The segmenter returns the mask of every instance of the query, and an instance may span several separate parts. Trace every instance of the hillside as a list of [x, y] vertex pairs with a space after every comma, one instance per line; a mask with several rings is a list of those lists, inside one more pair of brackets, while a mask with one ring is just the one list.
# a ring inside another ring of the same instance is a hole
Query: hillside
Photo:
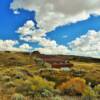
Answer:
[[17, 66], [23, 67], [28, 66], [33, 66], [33, 68], [35, 64], [37, 65], [34, 61], [34, 57], [40, 58], [44, 59], [42, 58], [55, 59], [64, 60], [68, 61], [73, 64], [73, 65], [72, 69], [77, 70], [84, 70], [89, 71], [90, 76], [90, 78], [92, 74], [97, 75], [95, 76], [100, 76], [100, 59], [86, 57], [74, 56], [70, 55], [72, 56], [66, 55], [45, 55], [41, 54], [38, 52], [37, 51], [30, 54], [31, 53], [19, 52], [9, 52], [5, 51], [7, 52], [0, 52], [0, 67], [7, 67], [5, 68]]
[[76, 62], [92, 63], [95, 63], [100, 64], [100, 59], [98, 58], [84, 57], [80, 56], [66, 55], [44, 55], [39, 53], [33, 52], [32, 54], [23, 52], [0, 52], [0, 65], [3, 66], [3, 64], [8, 64], [9, 66], [10, 62], [12, 66], [14, 64], [15, 66], [15, 62], [20, 65], [25, 65], [29, 64], [33, 62], [31, 58], [35, 56], [39, 57], [40, 58], [45, 58], [43, 57], [51, 59], [53, 58], [56, 59], [61, 59], [62, 60], [63, 59]]
[[[88, 73], [91, 78], [91, 75], [95, 75], [94, 77], [97, 79], [100, 75], [100, 59], [85, 57], [76, 56], [62, 55], [45, 55], [41, 54], [38, 52], [33, 52], [32, 54], [23, 52], [24, 53], [20, 52], [0, 52], [0, 67], [7, 67], [5, 68], [17, 66], [23, 67], [28, 66], [33, 66], [33, 68], [36, 63], [34, 61], [34, 57], [41, 58], [43, 59], [44, 58], [54, 59], [58, 60], [56, 59], [70, 61], [70, 63], [74, 64], [73, 65], [72, 69], [77, 70], [85, 70], [90, 72]], [[98, 81], [100, 79], [99, 77]]]
[[[8, 100], [12, 100], [10, 98], [17, 93], [18, 93], [17, 96], [24, 96], [30, 100], [30, 98], [33, 98], [33, 96], [38, 97], [37, 95], [42, 95], [43, 97], [43, 92], [44, 94], [50, 96], [52, 93], [52, 97], [53, 95], [57, 95], [60, 98], [59, 96], [63, 96], [65, 97], [60, 100], [65, 100], [66, 96], [71, 96], [69, 95], [75, 96], [79, 95], [87, 95], [87, 91], [85, 94], [83, 90], [85, 89], [89, 92], [88, 96], [89, 95], [93, 95], [94, 97], [93, 90], [94, 91], [95, 87], [99, 86], [100, 82], [100, 59], [99, 59], [84, 57], [64, 55], [45, 55], [41, 54], [38, 52], [29, 53], [21, 52], [11, 52], [5, 51], [7, 52], [0, 52], [0, 100], [1, 100], [2, 96], [3, 96], [10, 99], [6, 99]], [[53, 69], [51, 65], [43, 60], [45, 58], [46, 60], [46, 58], [51, 60], [52, 59], [55, 61], [59, 60], [60, 61], [64, 61], [62, 60], [69, 62], [74, 65], [69, 70]], [[70, 92], [66, 92], [68, 91], [72, 88], [71, 86], [67, 87], [66, 84], [72, 84], [74, 81], [74, 88]], [[87, 90], [87, 86], [91, 83], [92, 90], [88, 87], [89, 90]], [[84, 89], [76, 86], [75, 84], [80, 84], [77, 86], [81, 86], [81, 84]], [[48, 91], [40, 90], [46, 88]], [[38, 98], [36, 99], [33, 100], [43, 100]], [[54, 100], [54, 98], [50, 99], [49, 97], [50, 100]], [[80, 99], [76, 98], [79, 100], [82, 100]], [[88, 91], [92, 91], [93, 92], [90, 92]], [[80, 90], [77, 89], [80, 88]], [[98, 91], [100, 90], [98, 89], [97, 89]], [[58, 91], [59, 89], [60, 91], [60, 92]], [[69, 98], [71, 97], [66, 97]], [[75, 99], [70, 99], [73, 100]], [[86, 80], [86, 84], [85, 82]]]

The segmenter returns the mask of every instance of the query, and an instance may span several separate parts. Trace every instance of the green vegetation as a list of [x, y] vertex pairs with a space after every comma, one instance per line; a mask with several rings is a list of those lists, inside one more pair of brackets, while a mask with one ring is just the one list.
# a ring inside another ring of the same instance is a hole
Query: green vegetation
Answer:
[[51, 68], [51, 65], [49, 63], [45, 62], [40, 58], [37, 57], [33, 57], [33, 59], [37, 65], [38, 66], [42, 68]]
[[16, 93], [12, 95], [11, 100], [25, 100], [23, 95], [21, 94]]
[[[98, 97], [100, 97], [100, 65], [99, 63], [91, 62], [82, 62], [74, 60], [71, 61], [74, 65], [70, 70], [66, 71], [61, 70], [52, 68], [50, 64], [46, 62], [45, 62], [41, 59], [40, 58], [33, 55], [29, 56], [29, 54], [27, 53], [17, 53], [11, 52], [13, 53], [5, 52], [0, 52], [0, 95], [8, 98], [6, 99], [9, 100], [53, 100], [64, 100], [64, 98], [68, 98], [68, 100], [74, 100], [74, 99], [70, 99], [70, 95], [71, 97], [76, 96], [80, 96], [84, 99], [82, 100], [95, 100], [94, 98], [96, 98], [96, 100], [99, 100]], [[77, 100], [81, 100], [82, 99], [75, 99]], [[0, 100], [2, 100], [1, 97]]]
[[95, 90], [96, 96], [98, 96], [99, 98], [100, 94], [100, 84], [96, 85], [94, 88], [94, 92]]

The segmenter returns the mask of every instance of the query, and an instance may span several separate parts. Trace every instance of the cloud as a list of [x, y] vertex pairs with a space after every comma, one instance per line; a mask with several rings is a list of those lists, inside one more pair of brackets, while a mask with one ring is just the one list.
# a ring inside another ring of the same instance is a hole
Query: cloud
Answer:
[[41, 41], [39, 43], [42, 47], [35, 49], [37, 50], [41, 53], [43, 54], [47, 54], [51, 55], [49, 54], [58, 55], [59, 54], [66, 55], [70, 52], [69, 51], [67, 47], [62, 45], [59, 45], [55, 42], [57, 41], [45, 39], [41, 39]]
[[67, 47], [63, 45], [58, 45], [55, 40], [52, 40], [44, 38], [40, 38], [38, 41], [40, 46], [42, 47], [34, 49], [37, 50], [41, 53], [44, 54], [50, 54], [48, 55], [53, 54], [55, 55], [59, 54], [66, 55], [70, 52], [69, 51]]
[[20, 39], [28, 42], [30, 41], [34, 42], [38, 42], [41, 47], [36, 49], [38, 50], [42, 53], [49, 54], [69, 54], [87, 56], [96, 57], [100, 57], [100, 32], [90, 31], [84, 35], [74, 40], [70, 43], [69, 42], [69, 46], [58, 45], [55, 40], [45, 39], [46, 33], [47, 33], [54, 30], [59, 26], [66, 25], [66, 24], [75, 23], [79, 21], [88, 19], [91, 14], [98, 15], [100, 15], [100, 0], [13, 0], [10, 7], [12, 9], [15, 11], [19, 9], [23, 9], [31, 11], [35, 11], [36, 15], [35, 18], [37, 23], [37, 27], [38, 25], [39, 29], [36, 28], [33, 21], [28, 21], [21, 27], [16, 31], [21, 34], [21, 35]]
[[21, 45], [20, 44], [19, 49], [22, 51], [31, 51], [32, 49], [32, 48], [29, 44], [25, 43]]
[[59, 46], [58, 44], [58, 46], [50, 48], [51, 47], [45, 47], [36, 49], [34, 50], [38, 50], [40, 53], [44, 54], [53, 55], [57, 55], [62, 54], [60, 55], [65, 55], [69, 54], [69, 52], [68, 48], [64, 46]]
[[68, 35], [63, 35], [62, 38], [64, 38], [64, 39], [68, 38]]
[[18, 30], [17, 31], [17, 32], [23, 34], [21, 35], [25, 35], [32, 34], [33, 31], [31, 31], [35, 29], [35, 28], [34, 24], [32, 20], [28, 20], [21, 28], [20, 26]]
[[[35, 18], [37, 22], [37, 23], [41, 30], [43, 29], [45, 33], [55, 30], [56, 27], [71, 23], [76, 23], [78, 21], [85, 20], [89, 18], [90, 14], [95, 14], [100, 15], [100, 0], [73, 0], [75, 1], [71, 0], [13, 0], [13, 2], [11, 4], [10, 8], [14, 10], [23, 9], [31, 11], [35, 11], [36, 12], [36, 16]], [[42, 30], [41, 34], [43, 32]]]
[[14, 13], [14, 14], [18, 15], [16, 14], [20, 14], [21, 13], [17, 10], [15, 10]]
[[[33, 47], [29, 46], [29, 44], [25, 43], [21, 45], [19, 45], [19, 42], [15, 40], [0, 40], [0, 51], [23, 51], [21, 52], [25, 51], [23, 52], [32, 50], [32, 48]], [[18, 45], [20, 46], [17, 46]]]
[[18, 41], [8, 40], [0, 40], [0, 51], [11, 51], [15, 49], [15, 45], [19, 44], [18, 43]]
[[73, 53], [77, 55], [89, 56], [96, 57], [100, 57], [100, 30], [99, 32], [93, 31], [95, 30], [92, 30], [88, 31], [88, 33], [84, 35], [80, 36], [82, 37], [77, 38], [69, 44], [70, 47]]
[[56, 41], [44, 38], [41, 38], [38, 40], [40, 45], [44, 47], [52, 47], [52, 46], [56, 47], [57, 45]]
[[100, 58], [100, 31], [97, 32], [93, 30], [89, 30], [87, 34], [86, 32], [86, 34], [81, 36], [78, 38], [77, 38], [71, 42], [70, 42], [68, 46], [61, 45], [57, 44], [55, 40], [52, 40], [44, 38], [39, 39], [39, 44], [43, 47], [38, 48], [37, 50], [44, 54], [55, 54], [70, 55], [74, 55], [85, 56]]
[[[41, 34], [42, 33], [38, 31], [37, 33], [36, 30], [31, 30], [29, 29], [31, 28], [32, 29], [32, 24], [31, 27], [29, 27], [28, 28], [29, 32], [24, 31], [27, 33], [22, 33], [22, 37], [21, 35], [20, 39], [25, 41], [30, 42], [30, 41], [34, 43], [34, 42], [38, 43], [41, 47], [36, 49], [37, 50], [44, 54], [61, 54], [66, 55], [64, 54], [78, 55], [85, 56], [96, 57], [100, 57], [100, 32], [97, 32], [93, 30], [88, 31], [88, 33], [85, 33], [87, 34], [80, 36], [82, 37], [77, 38], [70, 43], [69, 42], [69, 46], [65, 46], [57, 44], [55, 40], [46, 39], [45, 35]], [[26, 28], [27, 24], [26, 24], [20, 29], [24, 29], [27, 28], [27, 26]], [[63, 38], [68, 38], [66, 36], [63, 36]], [[32, 34], [30, 34], [30, 31], [31, 31]], [[29, 26], [31, 25], [28, 25], [28, 27]], [[27, 21], [26, 23], [28, 23]]]
[[31, 36], [32, 35], [21, 36], [21, 38], [20, 39], [25, 41], [30, 42], [30, 41], [34, 43], [38, 43], [41, 47], [33, 49], [35, 50], [38, 50], [40, 53], [45, 54], [61, 54], [65, 55], [68, 54], [69, 51], [67, 47], [62, 45], [58, 45], [55, 40], [46, 39], [45, 37], [41, 36], [41, 32], [40, 34], [39, 32], [40, 35], [37, 35], [38, 33], [35, 33], [35, 34]]
[[[29, 44], [25, 43], [24, 43], [21, 45], [19, 45], [19, 42], [18, 41], [10, 40], [0, 40], [0, 51], [16, 51], [20, 52], [19, 51], [25, 52], [34, 51], [32, 50], [37, 50], [44, 54], [67, 54], [67, 50], [68, 52], [67, 47], [63, 46], [59, 45], [61, 46], [57, 45], [56, 41], [48, 40], [50, 39], [40, 38], [38, 41], [39, 43], [42, 47], [35, 49], [32, 48]], [[18, 45], [20, 46], [16, 46], [17, 45]]]
[[30, 41], [35, 42], [37, 42], [40, 38], [45, 36], [45, 32], [47, 32], [42, 29], [36, 29], [34, 22], [31, 20], [27, 20], [29, 21], [25, 21], [27, 22], [22, 26], [18, 28], [17, 33], [20, 33], [21, 37], [20, 35], [20, 39], [28, 42]]
[[81, 36], [78, 38], [77, 38], [71, 42], [70, 42], [68, 46], [61, 45], [57, 44], [55, 40], [52, 40], [44, 38], [40, 38], [38, 42], [39, 42], [39, 43], [42, 47], [35, 49], [37, 50], [44, 54], [55, 54], [70, 55], [75, 55], [84, 56], [91, 57], [100, 58], [100, 31], [97, 32], [93, 30], [89, 30], [86, 34]]

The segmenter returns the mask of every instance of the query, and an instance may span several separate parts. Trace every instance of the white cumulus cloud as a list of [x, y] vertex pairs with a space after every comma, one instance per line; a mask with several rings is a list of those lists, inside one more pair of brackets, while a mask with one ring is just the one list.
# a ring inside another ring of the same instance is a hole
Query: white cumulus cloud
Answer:
[[28, 51], [32, 50], [32, 48], [29, 44], [25, 43], [21, 45], [20, 44], [19, 49], [22, 51]]
[[[34, 22], [29, 20], [21, 27], [16, 31], [19, 33], [21, 33], [21, 35], [20, 39], [27, 41], [38, 42], [42, 47], [36, 49], [38, 50], [42, 53], [49, 54], [68, 54], [81, 55], [85, 56], [98, 57], [100, 58], [100, 32], [92, 31], [90, 31], [84, 35], [72, 41], [69, 45], [69, 47], [61, 45], [58, 45], [55, 40], [46, 39], [45, 37], [46, 33], [47, 33], [54, 30], [59, 26], [66, 25], [66, 24], [75, 23], [79, 21], [88, 19], [90, 15], [91, 14], [100, 15], [100, 0], [13, 0], [10, 7], [12, 9], [15, 11], [19, 9], [23, 9], [31, 11], [35, 11], [36, 15], [35, 18], [39, 29], [36, 29], [34, 25]], [[70, 50], [69, 48], [70, 46]]]
[[11, 51], [15, 49], [15, 45], [18, 44], [18, 41], [10, 40], [0, 40], [0, 51]]
[[67, 47], [63, 45], [58, 45], [56, 42], [56, 41], [43, 38], [41, 38], [40, 40], [39, 38], [39, 43], [42, 47], [35, 49], [37, 50], [41, 53], [46, 54], [52, 54], [56, 55], [60, 54], [65, 55], [69, 54], [69, 51]]
[[90, 14], [95, 14], [100, 15], [100, 0], [13, 0], [12, 4], [11, 2], [11, 6], [10, 8], [14, 10], [21, 9], [23, 9], [31, 11], [35, 11], [36, 13], [35, 20], [36, 18], [37, 23], [41, 30], [43, 29], [45, 33], [53, 30], [57, 27], [63, 25], [71, 23], [74, 23], [81, 20], [85, 20], [85, 19], [89, 18]]
[[24, 25], [17, 30], [17, 32], [23, 34], [21, 35], [25, 35], [32, 34], [32, 28], [34, 31], [35, 26], [34, 28], [34, 24], [32, 20], [28, 20]]
[[[32, 50], [32, 48], [29, 44], [25, 43], [21, 45], [20, 45], [19, 44], [19, 42], [15, 40], [0, 40], [0, 51], [23, 51], [21, 52], [25, 51], [23, 52]], [[15, 46], [18, 45], [19, 45], [19, 46]]]
[[95, 30], [90, 30], [90, 32], [89, 30], [87, 34], [80, 36], [82, 37], [77, 38], [69, 44], [70, 46], [70, 47], [74, 53], [74, 54], [78, 55], [89, 56], [96, 57], [100, 57], [100, 30], [99, 32], [93, 31]]

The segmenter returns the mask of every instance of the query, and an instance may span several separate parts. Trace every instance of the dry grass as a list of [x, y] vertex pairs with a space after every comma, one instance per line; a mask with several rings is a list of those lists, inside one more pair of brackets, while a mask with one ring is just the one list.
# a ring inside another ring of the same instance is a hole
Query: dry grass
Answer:
[[94, 80], [100, 83], [100, 63], [92, 63], [88, 62], [90, 63], [82, 62], [73, 62], [75, 61], [72, 62], [74, 65], [73, 69], [76, 70], [85, 70], [87, 72], [84, 77], [85, 78], [90, 80]]
[[[59, 96], [57, 97], [34, 97], [36, 98], [25, 97], [24, 100], [96, 100], [100, 100], [99, 98], [91, 97], [90, 99], [87, 97], [84, 98], [86, 99], [82, 99], [85, 97], [78, 97], [64, 96]], [[9, 95], [0, 95], [0, 100], [11, 100], [11, 96]], [[91, 98], [92, 98], [93, 99], [91, 99]]]
[[[0, 75], [1, 77], [6, 76], [10, 76], [12, 81], [13, 77], [13, 75], [17, 74], [16, 75], [16, 76], [19, 75], [23, 77], [21, 78], [23, 78], [27, 77], [25, 78], [32, 77], [29, 75], [31, 75], [35, 76], [34, 75], [35, 72], [39, 72], [39, 67], [35, 66], [34, 67], [34, 62], [30, 56], [26, 54], [20, 53], [7, 53], [3, 52], [5, 53], [0, 52]], [[96, 81], [99, 82], [100, 82], [100, 63], [88, 62], [72, 61], [70, 62], [74, 64], [74, 65], [72, 69], [77, 70], [75, 71], [85, 70], [86, 74], [83, 77], [83, 78]], [[56, 71], [47, 71], [47, 70], [40, 73], [37, 73], [37, 75], [41, 75], [40, 76], [48, 78], [56, 83], [58, 83], [58, 84], [62, 81], [68, 80], [73, 77], [71, 73], [70, 72]], [[58, 100], [82, 100], [82, 98], [80, 97], [70, 97], [66, 96], [62, 97], [60, 96], [58, 97], [62, 99], [55, 99]], [[1, 91], [0, 94], [0, 100], [11, 100], [11, 95], [5, 94]], [[56, 100], [52, 97], [47, 98], [39, 97], [32, 99], [28, 98], [30, 97], [25, 97], [25, 100]], [[0, 82], [0, 88], [4, 88], [1, 86], [3, 86], [2, 79]], [[7, 89], [6, 90], [7, 92]]]
[[89, 71], [99, 69], [100, 71], [100, 63], [92, 63], [88, 62], [90, 63], [82, 62], [76, 62], [74, 61], [72, 62], [74, 65], [73, 69], [78, 69], [76, 70], [81, 69], [83, 69]]

